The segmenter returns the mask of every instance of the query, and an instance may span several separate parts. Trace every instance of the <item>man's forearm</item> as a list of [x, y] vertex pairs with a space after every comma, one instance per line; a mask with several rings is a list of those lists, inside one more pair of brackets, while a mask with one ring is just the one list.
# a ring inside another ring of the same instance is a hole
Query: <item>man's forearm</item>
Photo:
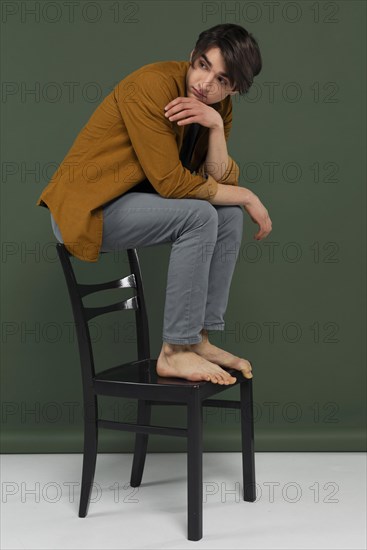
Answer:
[[[205, 172], [213, 177], [217, 181], [223, 177], [228, 167], [228, 155], [226, 142], [223, 127], [223, 125], [218, 125], [217, 127], [209, 129], [208, 152], [204, 164]], [[216, 194], [207, 201], [214, 205], [245, 205], [256, 199], [256, 195], [251, 190], [235, 185], [222, 184], [218, 182], [218, 188]]]
[[222, 184], [218, 183], [218, 189], [215, 195], [209, 199], [207, 199], [211, 204], [216, 205], [243, 205], [248, 204], [256, 198], [256, 195], [249, 189], [237, 186], [229, 185]]
[[208, 146], [208, 150], [204, 165], [205, 171], [215, 179], [220, 180], [226, 172], [228, 164], [228, 152], [222, 123], [217, 126], [209, 129]]

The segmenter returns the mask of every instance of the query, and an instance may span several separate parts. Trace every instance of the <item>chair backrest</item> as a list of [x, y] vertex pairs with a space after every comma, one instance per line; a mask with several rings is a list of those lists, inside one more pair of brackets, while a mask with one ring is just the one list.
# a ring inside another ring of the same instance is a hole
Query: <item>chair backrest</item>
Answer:
[[[95, 370], [91, 340], [88, 321], [97, 316], [114, 311], [135, 309], [136, 335], [138, 361], [148, 359], [150, 355], [149, 328], [139, 259], [136, 249], [127, 249], [129, 264], [131, 273], [120, 279], [94, 284], [82, 284], [77, 282], [71, 259], [77, 261], [68, 250], [63, 243], [56, 243], [56, 249], [62, 266], [68, 289], [76, 328], [82, 372], [83, 383], [89, 385], [91, 380], [95, 375]], [[83, 297], [97, 292], [117, 288], [135, 288], [136, 292], [134, 296], [125, 300], [105, 306], [91, 307], [86, 307], [83, 302]]]

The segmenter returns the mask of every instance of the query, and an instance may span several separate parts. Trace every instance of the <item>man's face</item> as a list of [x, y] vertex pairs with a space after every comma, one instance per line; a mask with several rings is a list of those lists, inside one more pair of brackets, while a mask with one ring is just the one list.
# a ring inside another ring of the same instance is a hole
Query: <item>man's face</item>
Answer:
[[[228, 77], [221, 74], [226, 72], [222, 55], [219, 48], [213, 47], [205, 52], [202, 56], [197, 59], [195, 63], [188, 68], [186, 79], [186, 96], [195, 98], [204, 103], [209, 105], [221, 101], [229, 95], [233, 95], [239, 92], [232, 90]], [[194, 89], [204, 94], [204, 97], [196, 94]], [[191, 61], [194, 49], [189, 56]]]

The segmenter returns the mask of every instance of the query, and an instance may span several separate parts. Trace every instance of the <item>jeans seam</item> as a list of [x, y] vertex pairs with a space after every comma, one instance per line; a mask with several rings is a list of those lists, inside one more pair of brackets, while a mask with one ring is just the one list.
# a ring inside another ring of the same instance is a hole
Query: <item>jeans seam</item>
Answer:
[[[197, 259], [194, 265], [191, 275], [191, 283], [189, 297], [189, 303], [187, 308], [186, 309], [187, 313], [185, 314], [186, 332], [188, 332], [188, 328], [186, 328], [190, 326], [190, 319], [189, 315], [190, 315], [191, 300], [192, 296], [193, 280], [193, 275], [197, 266], [198, 261]], [[195, 246], [197, 247], [199, 240], [200, 240], [201, 232], [197, 235], [196, 240]], [[198, 215], [195, 216], [195, 221], [200, 219]], [[186, 338], [190, 338], [188, 335]]]
[[[183, 211], [188, 213], [189, 214], [193, 212], [192, 210], [186, 210], [182, 208], [181, 209], [177, 208], [166, 207], [162, 208], [150, 207], [126, 207], [127, 212], [141, 211], [139, 210], [148, 211], [154, 211], [152, 210], [163, 211], [161, 210], [168, 211], [181, 212]], [[104, 226], [104, 222], [103, 225], [103, 238], [107, 238], [110, 234], [112, 234], [114, 230], [113, 229], [108, 232], [106, 232]], [[103, 210], [103, 223], [106, 215], [106, 218], [113, 213], [113, 209], [107, 213], [107, 216], [105, 210]], [[198, 219], [199, 217], [200, 216], [196, 215], [195, 219]]]

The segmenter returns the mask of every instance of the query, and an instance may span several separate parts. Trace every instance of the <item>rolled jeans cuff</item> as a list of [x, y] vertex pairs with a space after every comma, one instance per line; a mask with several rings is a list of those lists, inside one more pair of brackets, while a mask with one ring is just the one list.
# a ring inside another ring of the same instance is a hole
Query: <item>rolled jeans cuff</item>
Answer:
[[181, 345], [188, 344], [194, 344], [199, 343], [203, 340], [201, 335], [197, 337], [185, 338], [170, 338], [163, 336], [162, 339], [165, 343], [172, 344], [177, 344]]
[[209, 331], [214, 330], [219, 330], [223, 331], [225, 326], [225, 324], [223, 323], [211, 323], [213, 324], [204, 323], [204, 327], [203, 328]]

